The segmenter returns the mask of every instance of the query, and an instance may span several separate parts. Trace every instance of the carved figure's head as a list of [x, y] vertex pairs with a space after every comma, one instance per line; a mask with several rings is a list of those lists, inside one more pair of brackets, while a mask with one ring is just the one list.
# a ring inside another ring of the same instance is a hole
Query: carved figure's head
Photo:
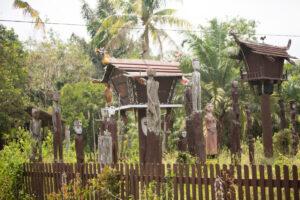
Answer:
[[192, 61], [192, 66], [195, 72], [196, 71], [200, 71], [200, 63], [198, 59], [196, 58], [195, 57]]
[[55, 91], [53, 94], [53, 98], [52, 96], [53, 101], [58, 102], [60, 98], [60, 95], [58, 91]]
[[39, 117], [39, 113], [38, 109], [34, 108], [32, 108], [32, 117], [36, 119], [40, 118]]
[[147, 69], [147, 76], [150, 77], [154, 77], [156, 75], [156, 71], [152, 68], [148, 68], [150, 69]]
[[75, 120], [74, 123], [74, 127], [73, 127], [76, 134], [80, 134], [78, 135], [82, 134], [82, 124], [80, 120]]
[[208, 103], [205, 108], [206, 112], [210, 113], [213, 112], [214, 107], [212, 103]]
[[238, 86], [238, 81], [234, 80], [232, 83], [232, 87], [237, 88]]

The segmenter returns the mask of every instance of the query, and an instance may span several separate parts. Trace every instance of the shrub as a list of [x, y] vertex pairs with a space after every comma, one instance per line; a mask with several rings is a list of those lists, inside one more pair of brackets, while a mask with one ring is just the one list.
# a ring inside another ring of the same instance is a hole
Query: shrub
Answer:
[[291, 133], [289, 129], [284, 129], [274, 134], [273, 138], [274, 144], [274, 150], [279, 152], [280, 153], [284, 155], [289, 154], [290, 147], [292, 138], [291, 137]]
[[11, 134], [15, 136], [12, 138], [8, 138], [8, 144], [4, 148], [4, 149], [0, 151], [0, 200], [21, 199], [28, 198], [21, 189], [23, 182], [23, 163], [28, 161], [31, 151], [31, 138], [29, 133], [25, 130], [18, 128], [20, 129], [13, 129]]

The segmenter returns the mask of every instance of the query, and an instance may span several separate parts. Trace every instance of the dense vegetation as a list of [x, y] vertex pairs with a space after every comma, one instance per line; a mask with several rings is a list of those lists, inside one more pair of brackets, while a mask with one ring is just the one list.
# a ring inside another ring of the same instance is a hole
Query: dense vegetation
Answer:
[[[20, 190], [16, 190], [21, 184], [20, 174], [22, 163], [27, 162], [30, 154], [30, 147], [31, 143], [30, 134], [26, 129], [29, 117], [26, 111], [29, 106], [35, 106], [50, 113], [52, 104], [51, 97], [53, 91], [59, 90], [61, 94], [61, 102], [62, 116], [67, 125], [72, 125], [75, 119], [80, 119], [83, 123], [87, 160], [93, 160], [94, 142], [99, 126], [100, 110], [105, 104], [103, 93], [104, 85], [92, 83], [91, 78], [101, 78], [103, 71], [103, 67], [100, 61], [101, 57], [95, 53], [94, 48], [105, 47], [110, 55], [120, 58], [133, 58], [170, 59], [180, 61], [183, 73], [191, 73], [191, 58], [196, 57], [201, 61], [202, 108], [211, 101], [215, 108], [214, 113], [218, 122], [218, 131], [220, 135], [220, 155], [215, 159], [209, 159], [208, 162], [229, 163], [228, 139], [229, 129], [229, 123], [228, 110], [231, 104], [231, 81], [239, 79], [239, 70], [243, 64], [229, 58], [228, 53], [237, 46], [228, 33], [233, 29], [240, 37], [255, 40], [256, 22], [239, 18], [226, 21], [210, 20], [206, 26], [200, 26], [201, 35], [187, 31], [180, 33], [184, 40], [182, 44], [176, 43], [168, 33], [158, 27], [162, 25], [173, 27], [189, 28], [189, 23], [174, 16], [175, 10], [165, 8], [164, 1], [155, 0], [151, 1], [137, 0], [121, 1], [99, 0], [97, 7], [93, 9], [84, 1], [82, 7], [82, 14], [87, 24], [87, 30], [91, 38], [90, 43], [74, 35], [67, 41], [62, 41], [54, 32], [48, 32], [46, 38], [42, 41], [36, 41], [32, 40], [21, 42], [13, 31], [0, 24], [0, 180], [0, 199], [27, 198]], [[246, 130], [245, 104], [250, 106], [253, 122], [253, 132], [255, 136], [256, 163], [296, 164], [300, 165], [300, 150], [296, 156], [289, 155], [291, 143], [291, 127], [280, 131], [280, 121], [278, 100], [283, 99], [286, 106], [287, 119], [289, 119], [288, 101], [293, 100], [300, 102], [300, 67], [286, 64], [285, 69], [289, 71], [289, 78], [272, 96], [272, 113], [275, 153], [273, 159], [264, 159], [262, 151], [261, 136], [260, 103], [247, 83], [239, 83], [243, 151], [242, 156], [242, 163], [249, 163], [248, 156]], [[122, 161], [133, 163], [138, 162], [138, 143], [137, 128], [134, 113], [130, 113], [128, 126], [124, 126], [119, 119], [120, 131], [124, 136], [120, 154]], [[195, 162], [194, 158], [185, 154], [178, 153], [176, 145], [179, 135], [184, 129], [184, 109], [174, 112], [174, 125], [167, 147], [168, 151], [164, 156], [164, 162], [171, 163], [176, 161], [183, 162]], [[43, 156], [45, 161], [52, 162], [52, 134], [49, 129], [44, 137]], [[64, 149], [65, 159], [69, 162], [75, 162], [74, 143], [72, 135], [69, 150]], [[175, 101], [182, 104], [183, 86], [179, 85], [175, 94]], [[95, 182], [107, 177], [99, 177]], [[138, 26], [142, 29], [131, 29]], [[188, 49], [182, 52], [178, 49]], [[53, 194], [54, 199], [58, 197]]]

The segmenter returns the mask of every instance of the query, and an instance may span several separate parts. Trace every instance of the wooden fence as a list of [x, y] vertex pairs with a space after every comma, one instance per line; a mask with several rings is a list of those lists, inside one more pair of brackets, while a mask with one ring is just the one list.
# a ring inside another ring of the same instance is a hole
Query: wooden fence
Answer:
[[[299, 174], [297, 166], [282, 166], [246, 165], [240, 166], [211, 164], [207, 165], [182, 165], [176, 164], [172, 165], [156, 164], [150, 164], [145, 166], [124, 164], [120, 164], [111, 166], [120, 172], [121, 176], [121, 183], [119, 199], [143, 199], [142, 195], [145, 188], [151, 183], [152, 188], [157, 195], [165, 196], [161, 199], [188, 199], [200, 199], [216, 199], [215, 183], [215, 179], [220, 173], [222, 169], [228, 169], [232, 176], [236, 193], [235, 199], [255, 199], [280, 199], [292, 199], [299, 200], [299, 191], [300, 185]], [[79, 171], [83, 183], [85, 183], [90, 179], [96, 177], [104, 167], [94, 163], [86, 163], [82, 165], [61, 163], [30, 163], [24, 165], [24, 180], [25, 190], [30, 194], [37, 197], [37, 199], [46, 199], [47, 194], [60, 191], [62, 176], [65, 172], [68, 182], [74, 178]], [[88, 199], [99, 199], [94, 195], [90, 195]]]

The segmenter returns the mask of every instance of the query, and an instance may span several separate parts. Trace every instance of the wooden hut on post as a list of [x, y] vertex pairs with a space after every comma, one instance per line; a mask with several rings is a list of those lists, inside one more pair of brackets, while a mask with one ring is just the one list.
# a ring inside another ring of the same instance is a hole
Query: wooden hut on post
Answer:
[[[154, 79], [159, 82], [159, 88], [158, 93], [161, 109], [167, 109], [166, 114], [171, 115], [170, 109], [177, 107], [181, 107], [181, 104], [172, 104], [174, 90], [178, 80], [182, 78], [182, 73], [177, 62], [166, 62], [147, 60], [117, 59], [110, 59], [109, 63], [107, 64], [104, 76], [101, 82], [110, 84], [112, 87], [115, 93], [119, 98], [120, 106], [115, 110], [122, 110], [123, 114], [127, 110], [135, 110], [138, 114], [139, 147], [140, 159], [140, 163], [161, 163], [162, 159], [162, 139], [161, 135], [147, 135], [147, 128], [145, 123], [147, 107], [147, 88], [146, 84], [147, 74], [147, 69], [153, 69], [156, 73]], [[170, 125], [165, 125], [165, 127], [170, 127]], [[164, 118], [168, 120], [168, 117]]]
[[292, 64], [295, 64], [291, 59], [296, 57], [290, 56], [287, 52], [291, 44], [291, 39], [286, 47], [281, 47], [260, 43], [246, 41], [239, 39], [236, 35], [232, 33], [233, 37], [240, 48], [239, 52], [235, 58], [239, 60], [243, 60], [245, 64], [245, 71], [241, 70], [241, 77], [242, 81], [247, 81], [251, 86], [256, 88], [257, 92], [261, 99], [261, 113], [263, 136], [264, 155], [267, 157], [273, 157], [272, 136], [272, 125], [270, 105], [270, 96], [273, 92], [274, 86], [276, 84], [281, 84], [281, 82], [287, 79], [287, 74], [283, 74], [283, 69], [284, 61], [286, 60]]

